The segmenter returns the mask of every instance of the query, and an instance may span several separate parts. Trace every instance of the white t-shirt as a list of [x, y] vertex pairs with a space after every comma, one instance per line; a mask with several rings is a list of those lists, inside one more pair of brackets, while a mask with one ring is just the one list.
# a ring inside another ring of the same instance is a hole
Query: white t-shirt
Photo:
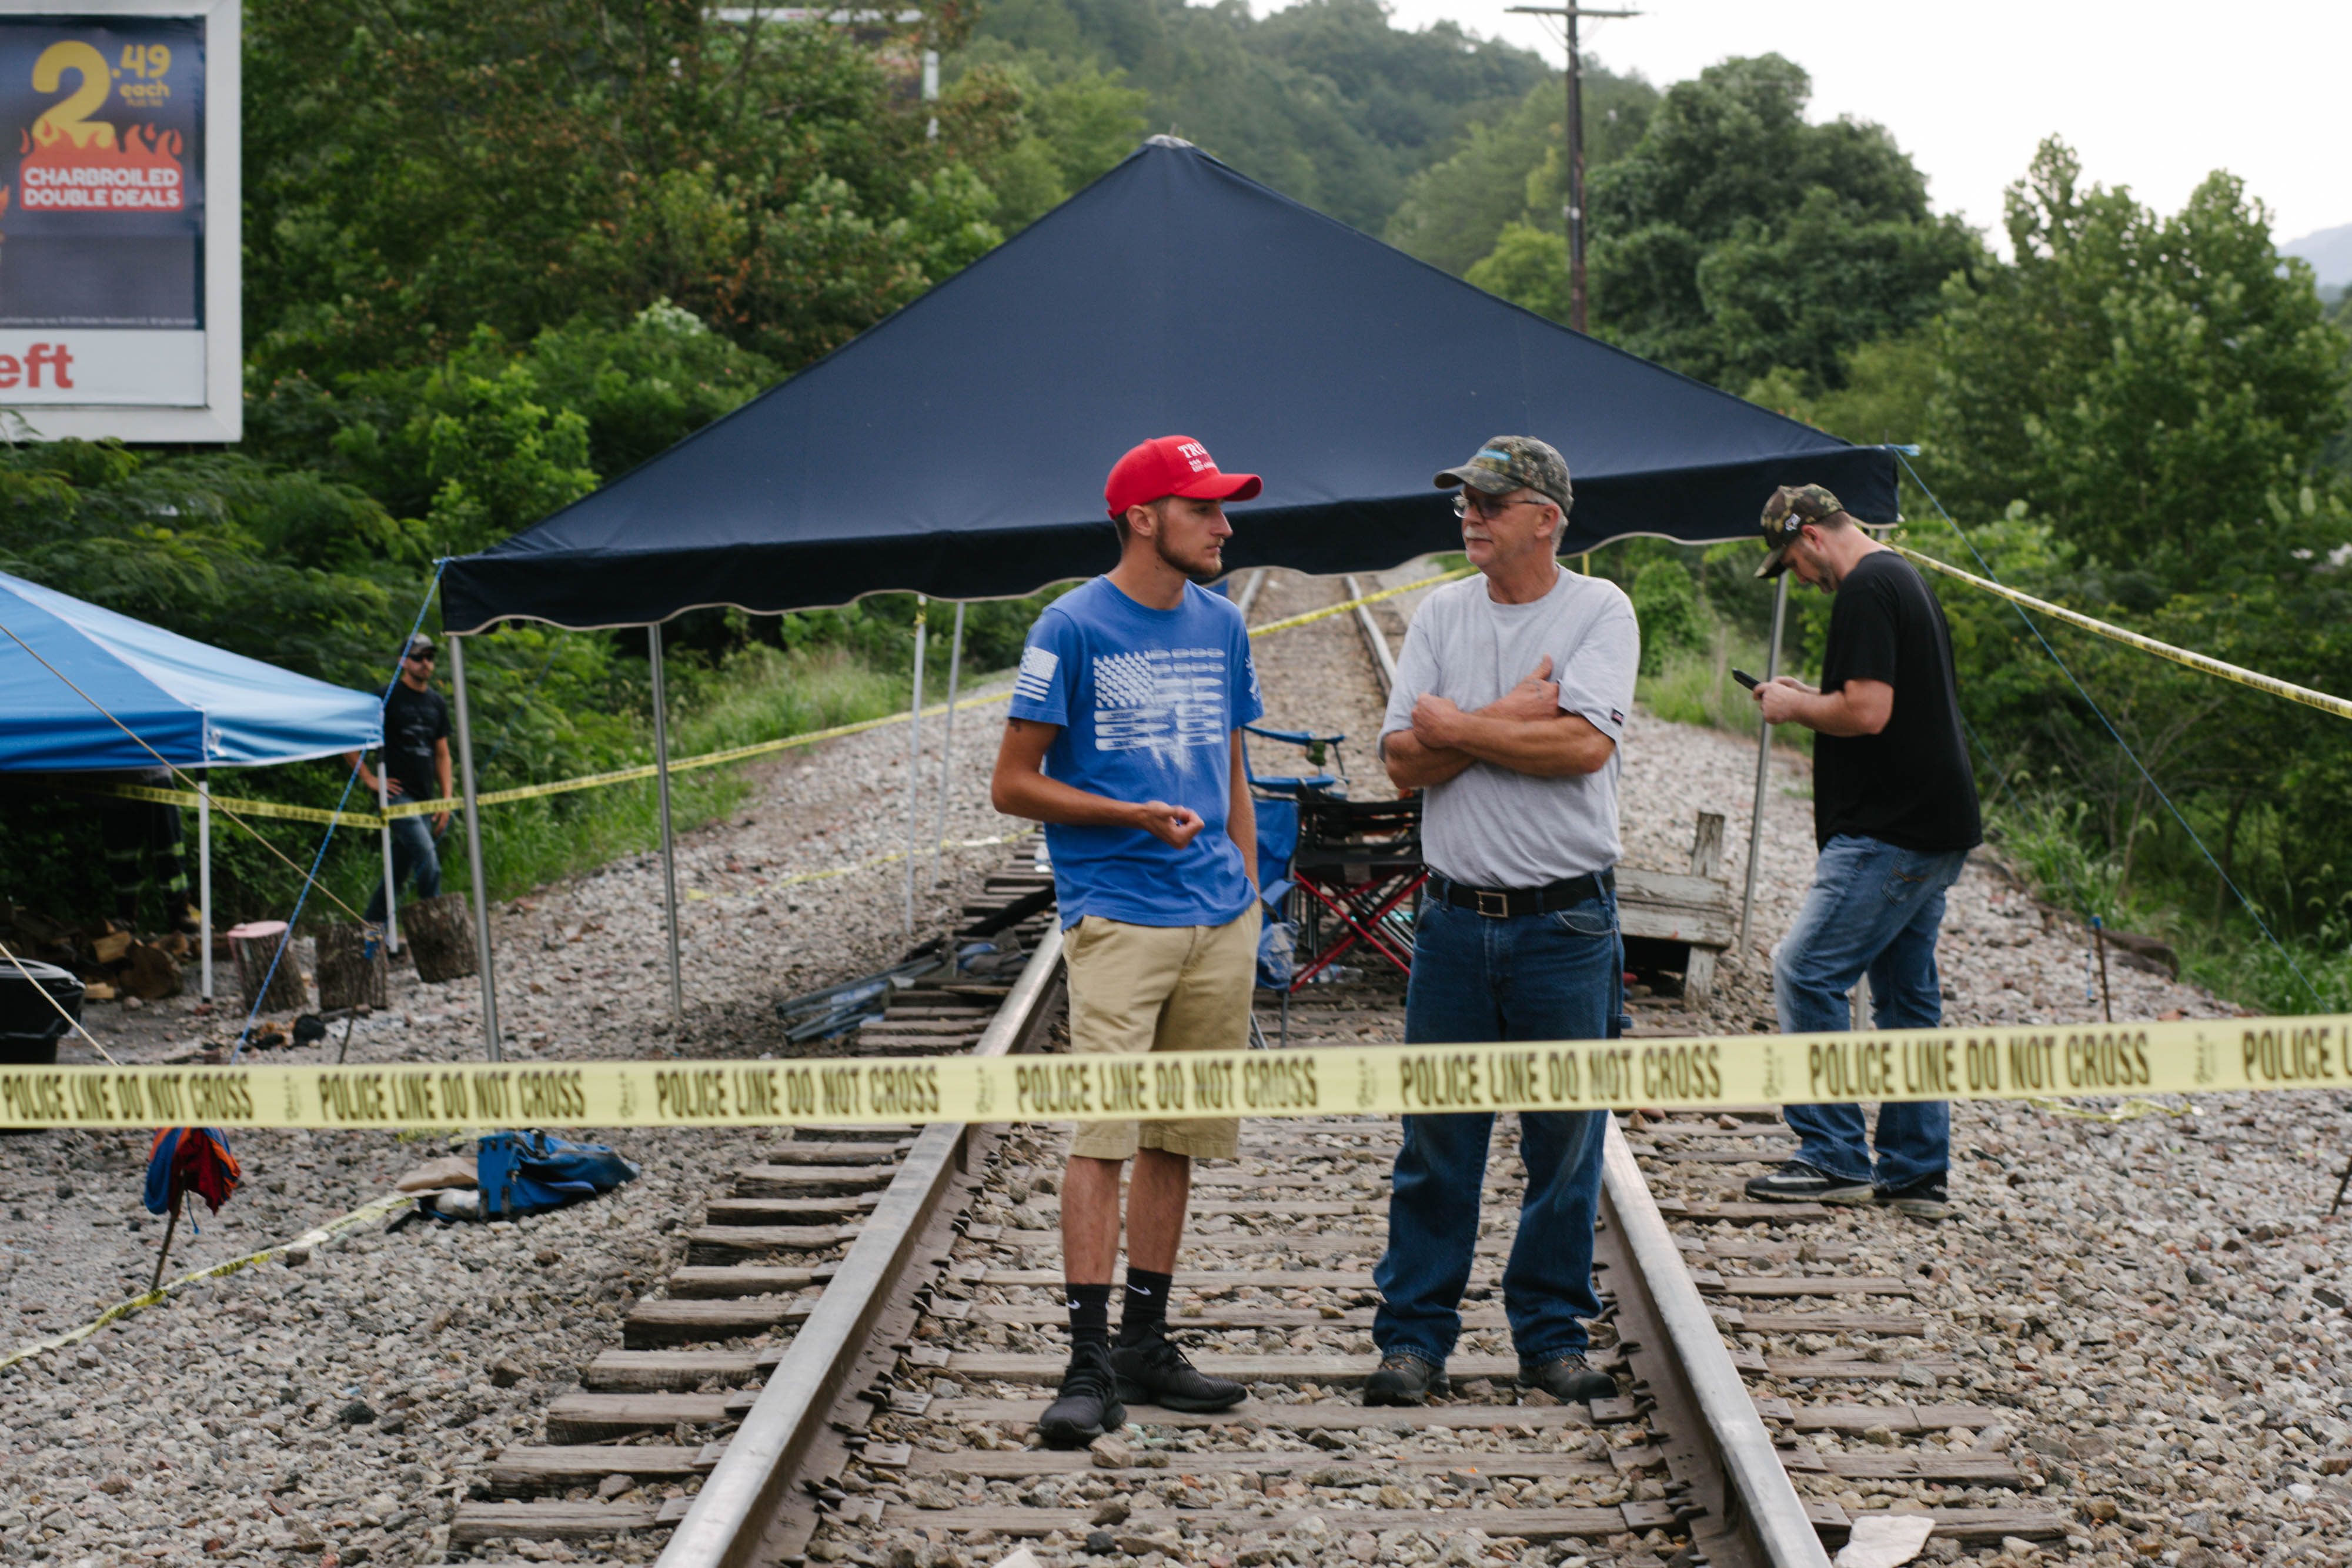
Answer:
[[[1411, 729], [1412, 708], [1423, 693], [1446, 697], [1466, 712], [1491, 705], [1551, 656], [1560, 710], [1586, 720], [1618, 742], [1631, 709], [1640, 659], [1638, 626], [1630, 600], [1615, 583], [1563, 570], [1543, 599], [1518, 606], [1495, 603], [1481, 575], [1439, 588], [1423, 603], [1409, 628], [1381, 734]], [[1527, 889], [1606, 868], [1620, 859], [1617, 796], [1621, 759], [1614, 750], [1605, 764], [1591, 774], [1559, 779], [1525, 775], [1482, 761], [1424, 791], [1423, 851], [1425, 862], [1445, 878], [1481, 888]]]

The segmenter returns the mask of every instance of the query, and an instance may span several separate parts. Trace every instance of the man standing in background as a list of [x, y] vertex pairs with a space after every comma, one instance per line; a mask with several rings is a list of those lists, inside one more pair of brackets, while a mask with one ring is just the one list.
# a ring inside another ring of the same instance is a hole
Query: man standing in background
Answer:
[[[1498, 436], [1434, 483], [1454, 486], [1465, 554], [1481, 574], [1435, 591], [1412, 620], [1381, 737], [1381, 758], [1399, 789], [1423, 790], [1423, 857], [1432, 872], [1416, 926], [1404, 1037], [1412, 1044], [1612, 1039], [1620, 1029], [1623, 954], [1614, 895], [1620, 737], [1632, 706], [1640, 639], [1632, 603], [1614, 583], [1562, 570], [1555, 559], [1572, 498], [1567, 465], [1552, 445], [1526, 436]], [[1367, 1406], [1418, 1406], [1450, 1387], [1444, 1365], [1460, 1334], [1459, 1306], [1474, 1260], [1492, 1113], [1406, 1115], [1392, 1181], [1389, 1246], [1374, 1275], [1382, 1297], [1373, 1329], [1383, 1361], [1366, 1384]], [[1588, 1364], [1586, 1322], [1600, 1313], [1591, 1265], [1606, 1113], [1526, 1112], [1519, 1118], [1526, 1189], [1502, 1288], [1522, 1385], [1572, 1402], [1615, 1396], [1614, 1379]]]
[[[1774, 952], [1774, 991], [1780, 1031], [1796, 1034], [1848, 1030], [1851, 989], [1866, 972], [1878, 1029], [1939, 1028], [1941, 988], [1934, 955], [1948, 888], [1982, 837], [1979, 803], [1961, 730], [1949, 629], [1938, 603], [1914, 566], [1868, 536], [1822, 486], [1781, 487], [1766, 505], [1760, 525], [1769, 550], [1759, 577], [1792, 570], [1801, 581], [1835, 596], [1818, 689], [1784, 675], [1753, 691], [1767, 723], [1800, 723], [1815, 731], [1813, 795], [1818, 858], [1813, 882], [1795, 923]], [[1883, 1102], [1872, 1139], [1857, 1104], [1785, 1105], [1782, 1115], [1800, 1138], [1798, 1156], [1745, 1186], [1753, 1199], [1857, 1205], [1877, 1200], [1920, 1219], [1948, 1217], [1949, 1111], [1947, 1102]]]
[[[1223, 573], [1222, 544], [1233, 532], [1222, 505], [1259, 494], [1256, 476], [1222, 474], [1200, 442], [1167, 435], [1131, 449], [1110, 471], [1105, 498], [1122, 549], [1118, 565], [1049, 605], [1029, 634], [991, 789], [997, 810], [1045, 822], [1065, 932], [1071, 1051], [1081, 1054], [1245, 1049], [1259, 932], [1255, 818], [1242, 758], [1241, 727], [1263, 713], [1244, 623], [1234, 604], [1204, 588]], [[1186, 1412], [1223, 1411], [1245, 1396], [1242, 1384], [1201, 1374], [1166, 1337], [1166, 1315], [1195, 1158], [1234, 1159], [1239, 1123], [1228, 1117], [1185, 1120], [1080, 1124], [1066, 1163], [1061, 1218], [1072, 1356], [1058, 1393], [1036, 1428], [1047, 1446], [1077, 1448], [1126, 1421], [1125, 1399]], [[1118, 1347], [1110, 1345], [1108, 1306], [1119, 1241], [1121, 1169], [1132, 1159], [1126, 1209], [1128, 1267]]]
[[[450, 725], [446, 702], [428, 685], [436, 661], [431, 638], [418, 633], [404, 651], [400, 677], [384, 703], [383, 763], [391, 801], [450, 799], [452, 792], [452, 766], [448, 742]], [[406, 816], [391, 820], [393, 884], [404, 887], [414, 875], [415, 898], [432, 898], [439, 894], [440, 877], [436, 847], [451, 819], [445, 810], [426, 817]], [[388, 889], [380, 883], [365, 910], [366, 920], [380, 924], [386, 916]], [[360, 752], [346, 753], [345, 763], [359, 768], [361, 785], [372, 794], [378, 787]]]

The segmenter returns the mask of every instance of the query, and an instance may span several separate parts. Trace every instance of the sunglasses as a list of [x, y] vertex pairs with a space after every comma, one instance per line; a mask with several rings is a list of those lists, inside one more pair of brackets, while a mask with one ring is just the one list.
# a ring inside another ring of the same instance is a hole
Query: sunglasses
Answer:
[[419, 663], [432, 664], [436, 663], [436, 655], [430, 653], [412, 653], [404, 655], [408, 662]]
[[1490, 518], [1497, 517], [1511, 507], [1520, 505], [1545, 505], [1549, 503], [1539, 497], [1519, 497], [1512, 499], [1496, 499], [1479, 493], [1465, 490], [1454, 497], [1453, 510], [1457, 518], [1465, 518], [1474, 508], [1481, 517]]

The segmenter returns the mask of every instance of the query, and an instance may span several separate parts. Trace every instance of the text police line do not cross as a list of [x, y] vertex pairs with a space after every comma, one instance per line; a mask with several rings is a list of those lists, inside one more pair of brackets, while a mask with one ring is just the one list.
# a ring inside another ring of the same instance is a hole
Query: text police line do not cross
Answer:
[[1368, 1044], [1296, 1051], [791, 1062], [590, 1062], [535, 1065], [240, 1066], [214, 1068], [78, 1066], [0, 1068], [0, 1125], [412, 1128], [857, 1124], [1108, 1120], [1204, 1116], [1279, 1117], [1654, 1107], [1699, 1110], [1788, 1103], [1995, 1099], [2352, 1088], [2345, 1051], [2352, 1017], [2187, 1020], [2137, 1025], [1430, 1046]]

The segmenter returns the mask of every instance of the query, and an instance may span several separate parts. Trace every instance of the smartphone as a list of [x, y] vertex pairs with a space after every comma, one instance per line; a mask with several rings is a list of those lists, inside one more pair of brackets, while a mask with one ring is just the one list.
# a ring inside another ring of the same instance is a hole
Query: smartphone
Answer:
[[1745, 688], [1752, 690], [1759, 685], [1759, 678], [1743, 670], [1734, 667], [1730, 672], [1734, 678]]

